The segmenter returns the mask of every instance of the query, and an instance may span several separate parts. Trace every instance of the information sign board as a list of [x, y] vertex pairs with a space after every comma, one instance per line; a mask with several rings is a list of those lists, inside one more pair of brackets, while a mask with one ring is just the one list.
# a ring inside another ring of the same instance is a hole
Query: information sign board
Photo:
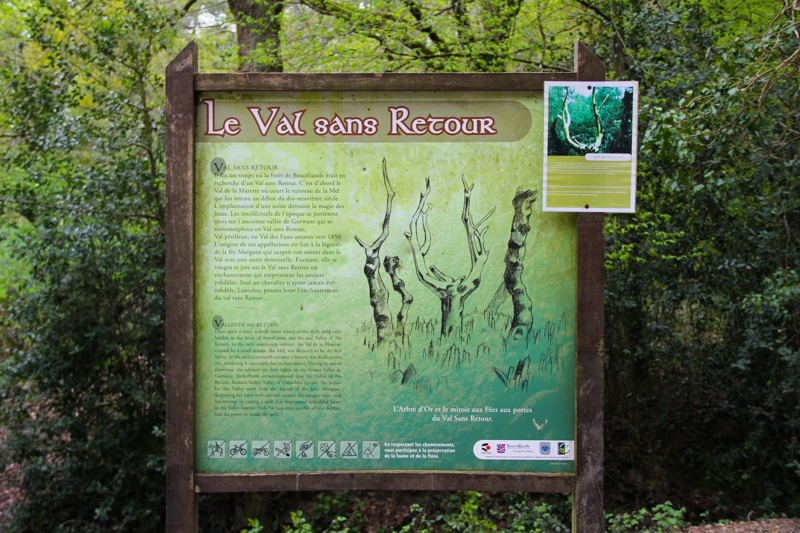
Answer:
[[576, 43], [575, 72], [498, 74], [197, 74], [197, 47], [191, 43], [167, 68], [166, 356], [167, 360], [167, 531], [196, 532], [198, 493], [346, 489], [527, 491], [573, 493], [574, 526], [579, 532], [602, 531], [603, 213], [545, 213], [542, 209], [545, 116], [544, 83], [603, 80], [605, 68], [582, 44]]
[[202, 93], [197, 111], [196, 150], [196, 258], [197, 472], [331, 471], [351, 469], [555, 472], [574, 472], [576, 231], [574, 215], [542, 213], [538, 198], [542, 187], [542, 92], [316, 92]]

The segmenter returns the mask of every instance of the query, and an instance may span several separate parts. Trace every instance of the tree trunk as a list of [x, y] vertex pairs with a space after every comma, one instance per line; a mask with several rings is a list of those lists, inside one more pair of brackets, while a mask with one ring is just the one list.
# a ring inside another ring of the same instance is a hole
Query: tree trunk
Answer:
[[504, 274], [505, 288], [511, 296], [513, 304], [513, 317], [508, 336], [509, 339], [526, 339], [533, 323], [532, 308], [532, 302], [527, 293], [526, 287], [522, 281], [522, 274], [524, 270], [523, 262], [526, 250], [526, 239], [530, 230], [529, 220], [532, 213], [532, 206], [536, 199], [537, 192], [518, 188], [512, 203], [514, 210], [508, 249], [505, 259], [506, 267]]
[[388, 256], [384, 258], [384, 268], [389, 275], [392, 283], [393, 289], [400, 294], [402, 301], [401, 308], [397, 315], [397, 319], [394, 331], [395, 338], [398, 340], [401, 346], [405, 346], [405, 326], [408, 315], [408, 310], [413, 301], [413, 297], [408, 291], [403, 280], [398, 276], [397, 271], [399, 264], [399, 257], [395, 256]]
[[562, 127], [565, 138], [568, 144], [572, 146], [580, 155], [584, 155], [588, 153], [598, 153], [602, 147], [605, 133], [599, 113], [599, 111], [605, 103], [608, 97], [598, 106], [596, 101], [597, 87], [592, 87], [591, 100], [591, 106], [593, 117], [595, 133], [595, 140], [590, 143], [581, 142], [571, 136], [570, 132], [571, 118], [567, 102], [571, 90], [568, 86], [565, 91], [561, 109], [561, 114], [559, 117], [562, 122]]
[[380, 250], [382, 245], [389, 236], [389, 226], [391, 214], [392, 204], [395, 193], [391, 187], [386, 166], [386, 158], [382, 162], [383, 178], [387, 193], [385, 213], [380, 236], [370, 245], [363, 241], [356, 235], [354, 237], [365, 253], [365, 263], [363, 271], [368, 282], [370, 300], [377, 332], [377, 346], [380, 347], [390, 340], [394, 332], [389, 304], [389, 294], [382, 280], [380, 269]]
[[392, 338], [394, 329], [392, 323], [391, 312], [389, 306], [389, 292], [387, 290], [380, 274], [380, 258], [378, 252], [371, 256], [367, 254], [365, 265], [363, 270], [368, 282], [370, 300], [370, 304], [373, 309], [373, 317], [376, 325], [377, 335], [377, 346], [380, 347]]
[[[283, 72], [283, 65], [280, 55], [280, 40], [281, 18], [284, 5], [284, 1], [268, 0], [228, 0], [228, 4], [236, 23], [240, 62], [239, 70], [243, 72]], [[252, 55], [258, 50], [258, 55]]]
[[[467, 274], [458, 278], [450, 277], [433, 265], [428, 265], [426, 259], [433, 238], [428, 227], [427, 214], [431, 206], [426, 202], [431, 190], [430, 179], [426, 177], [426, 190], [420, 197], [418, 206], [412, 217], [409, 228], [405, 235], [411, 247], [418, 279], [441, 300], [441, 337], [446, 337], [461, 330], [465, 300], [480, 286], [483, 269], [488, 259], [488, 252], [483, 239], [488, 228], [480, 229], [495, 211], [494, 206], [488, 214], [476, 224], [473, 220], [470, 209], [472, 187], [462, 175], [462, 181], [464, 188], [464, 201], [461, 219], [465, 229], [470, 255], [470, 268]], [[423, 233], [421, 242], [418, 225], [421, 218]]]
[[465, 299], [461, 298], [456, 295], [452, 295], [441, 298], [441, 337], [446, 338], [460, 331], [462, 324]]

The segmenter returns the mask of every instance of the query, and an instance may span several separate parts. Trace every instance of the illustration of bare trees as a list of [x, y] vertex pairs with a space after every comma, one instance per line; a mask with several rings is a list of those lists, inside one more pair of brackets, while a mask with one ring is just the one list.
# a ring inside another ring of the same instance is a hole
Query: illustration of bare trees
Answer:
[[396, 271], [400, 260], [396, 257], [386, 257], [384, 265], [392, 281], [393, 287], [402, 296], [402, 307], [398, 317], [397, 328], [393, 326], [389, 301], [389, 293], [382, 279], [380, 268], [380, 251], [381, 247], [388, 237], [392, 206], [395, 193], [391, 186], [387, 172], [386, 159], [382, 161], [383, 178], [387, 193], [386, 209], [380, 236], [369, 246], [356, 235], [354, 237], [365, 253], [365, 265], [363, 270], [368, 282], [370, 302], [373, 312], [377, 338], [376, 345], [382, 347], [395, 336], [402, 346], [405, 335], [405, 321], [413, 298], [405, 288], [405, 284], [398, 276]]
[[[441, 337], [448, 337], [461, 330], [465, 301], [477, 289], [481, 282], [481, 278], [489, 253], [485, 246], [484, 237], [488, 227], [481, 229], [482, 225], [493, 215], [495, 207], [475, 225], [470, 210], [472, 186], [468, 184], [463, 176], [464, 198], [461, 220], [465, 228], [470, 259], [470, 268], [467, 274], [458, 278], [448, 276], [434, 265], [428, 265], [426, 259], [432, 243], [432, 237], [428, 224], [427, 215], [432, 205], [426, 201], [431, 191], [430, 178], [426, 178], [426, 191], [420, 195], [419, 204], [411, 219], [409, 230], [405, 235], [411, 247], [418, 279], [441, 300]], [[422, 240], [420, 240], [419, 229], [420, 217], [422, 221]]]
[[570, 132], [571, 118], [567, 101], [572, 89], [568, 87], [565, 91], [561, 106], [561, 112], [559, 116], [561, 120], [563, 130], [565, 138], [569, 145], [582, 154], [599, 152], [603, 143], [605, 132], [600, 118], [599, 111], [608, 99], [608, 94], [599, 107], [596, 101], [596, 87], [592, 87], [591, 104], [592, 112], [594, 120], [595, 138], [594, 142], [588, 143], [583, 143], [574, 138]]

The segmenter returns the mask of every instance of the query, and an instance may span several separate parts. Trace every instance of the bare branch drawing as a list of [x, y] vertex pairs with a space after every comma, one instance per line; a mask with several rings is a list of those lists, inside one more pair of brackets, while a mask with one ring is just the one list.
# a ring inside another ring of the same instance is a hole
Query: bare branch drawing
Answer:
[[395, 337], [402, 347], [406, 341], [405, 330], [405, 326], [408, 315], [408, 310], [413, 301], [413, 297], [406, 288], [405, 283], [397, 274], [397, 269], [400, 262], [398, 256], [388, 256], [384, 258], [384, 268], [389, 275], [392, 283], [393, 289], [400, 294], [402, 301], [401, 308], [397, 315], [397, 320], [395, 326]]
[[377, 346], [382, 346], [391, 339], [394, 332], [388, 301], [390, 296], [383, 282], [380, 271], [380, 248], [389, 235], [389, 225], [393, 200], [395, 193], [390, 184], [386, 166], [386, 161], [384, 157], [382, 166], [384, 182], [387, 193], [386, 209], [381, 234], [371, 245], [367, 245], [356, 234], [355, 239], [364, 250], [366, 258], [365, 265], [363, 270], [368, 282], [370, 298], [370, 304], [373, 309], [373, 315], [377, 332]]
[[505, 289], [511, 295], [513, 306], [513, 316], [507, 339], [526, 339], [533, 322], [532, 303], [522, 279], [524, 268], [523, 262], [526, 250], [526, 240], [531, 227], [529, 223], [532, 212], [532, 206], [536, 200], [538, 191], [526, 190], [518, 188], [512, 203], [514, 211], [511, 227], [511, 233], [505, 258], [506, 268], [504, 274]]
[[[472, 186], [467, 183], [463, 175], [464, 199], [461, 219], [465, 229], [470, 254], [470, 269], [466, 275], [456, 278], [447, 275], [434, 265], [428, 266], [426, 259], [432, 242], [432, 237], [428, 224], [427, 216], [431, 206], [427, 199], [431, 191], [430, 178], [426, 178], [426, 190], [420, 196], [420, 202], [412, 217], [408, 231], [405, 235], [411, 246], [418, 278], [423, 285], [439, 297], [441, 301], [441, 337], [449, 336], [461, 330], [465, 300], [480, 286], [482, 272], [488, 258], [488, 251], [485, 246], [484, 237], [488, 227], [481, 228], [494, 213], [495, 207], [475, 225], [470, 211]], [[420, 242], [419, 227], [421, 217], [423, 234]]]

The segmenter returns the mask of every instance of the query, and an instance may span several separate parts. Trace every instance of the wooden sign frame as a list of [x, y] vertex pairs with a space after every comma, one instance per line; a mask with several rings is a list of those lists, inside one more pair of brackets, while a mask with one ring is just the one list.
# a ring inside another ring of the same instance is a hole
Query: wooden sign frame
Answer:
[[195, 333], [194, 329], [195, 219], [194, 193], [195, 171], [195, 128], [197, 96], [202, 91], [346, 91], [363, 90], [398, 91], [543, 91], [544, 81], [604, 81], [606, 68], [580, 41], [575, 44], [574, 72], [562, 73], [411, 74], [244, 74], [199, 74], [197, 45], [191, 42], [166, 68], [166, 201], [166, 277], [167, 511], [166, 532], [196, 532], [198, 528], [198, 493], [362, 489], [415, 490], [468, 490], [573, 493], [573, 530], [581, 533], [600, 532], [603, 528], [603, 447], [604, 213], [577, 213], [576, 364], [576, 442], [574, 474], [381, 471], [238, 474], [196, 474], [195, 469]]

